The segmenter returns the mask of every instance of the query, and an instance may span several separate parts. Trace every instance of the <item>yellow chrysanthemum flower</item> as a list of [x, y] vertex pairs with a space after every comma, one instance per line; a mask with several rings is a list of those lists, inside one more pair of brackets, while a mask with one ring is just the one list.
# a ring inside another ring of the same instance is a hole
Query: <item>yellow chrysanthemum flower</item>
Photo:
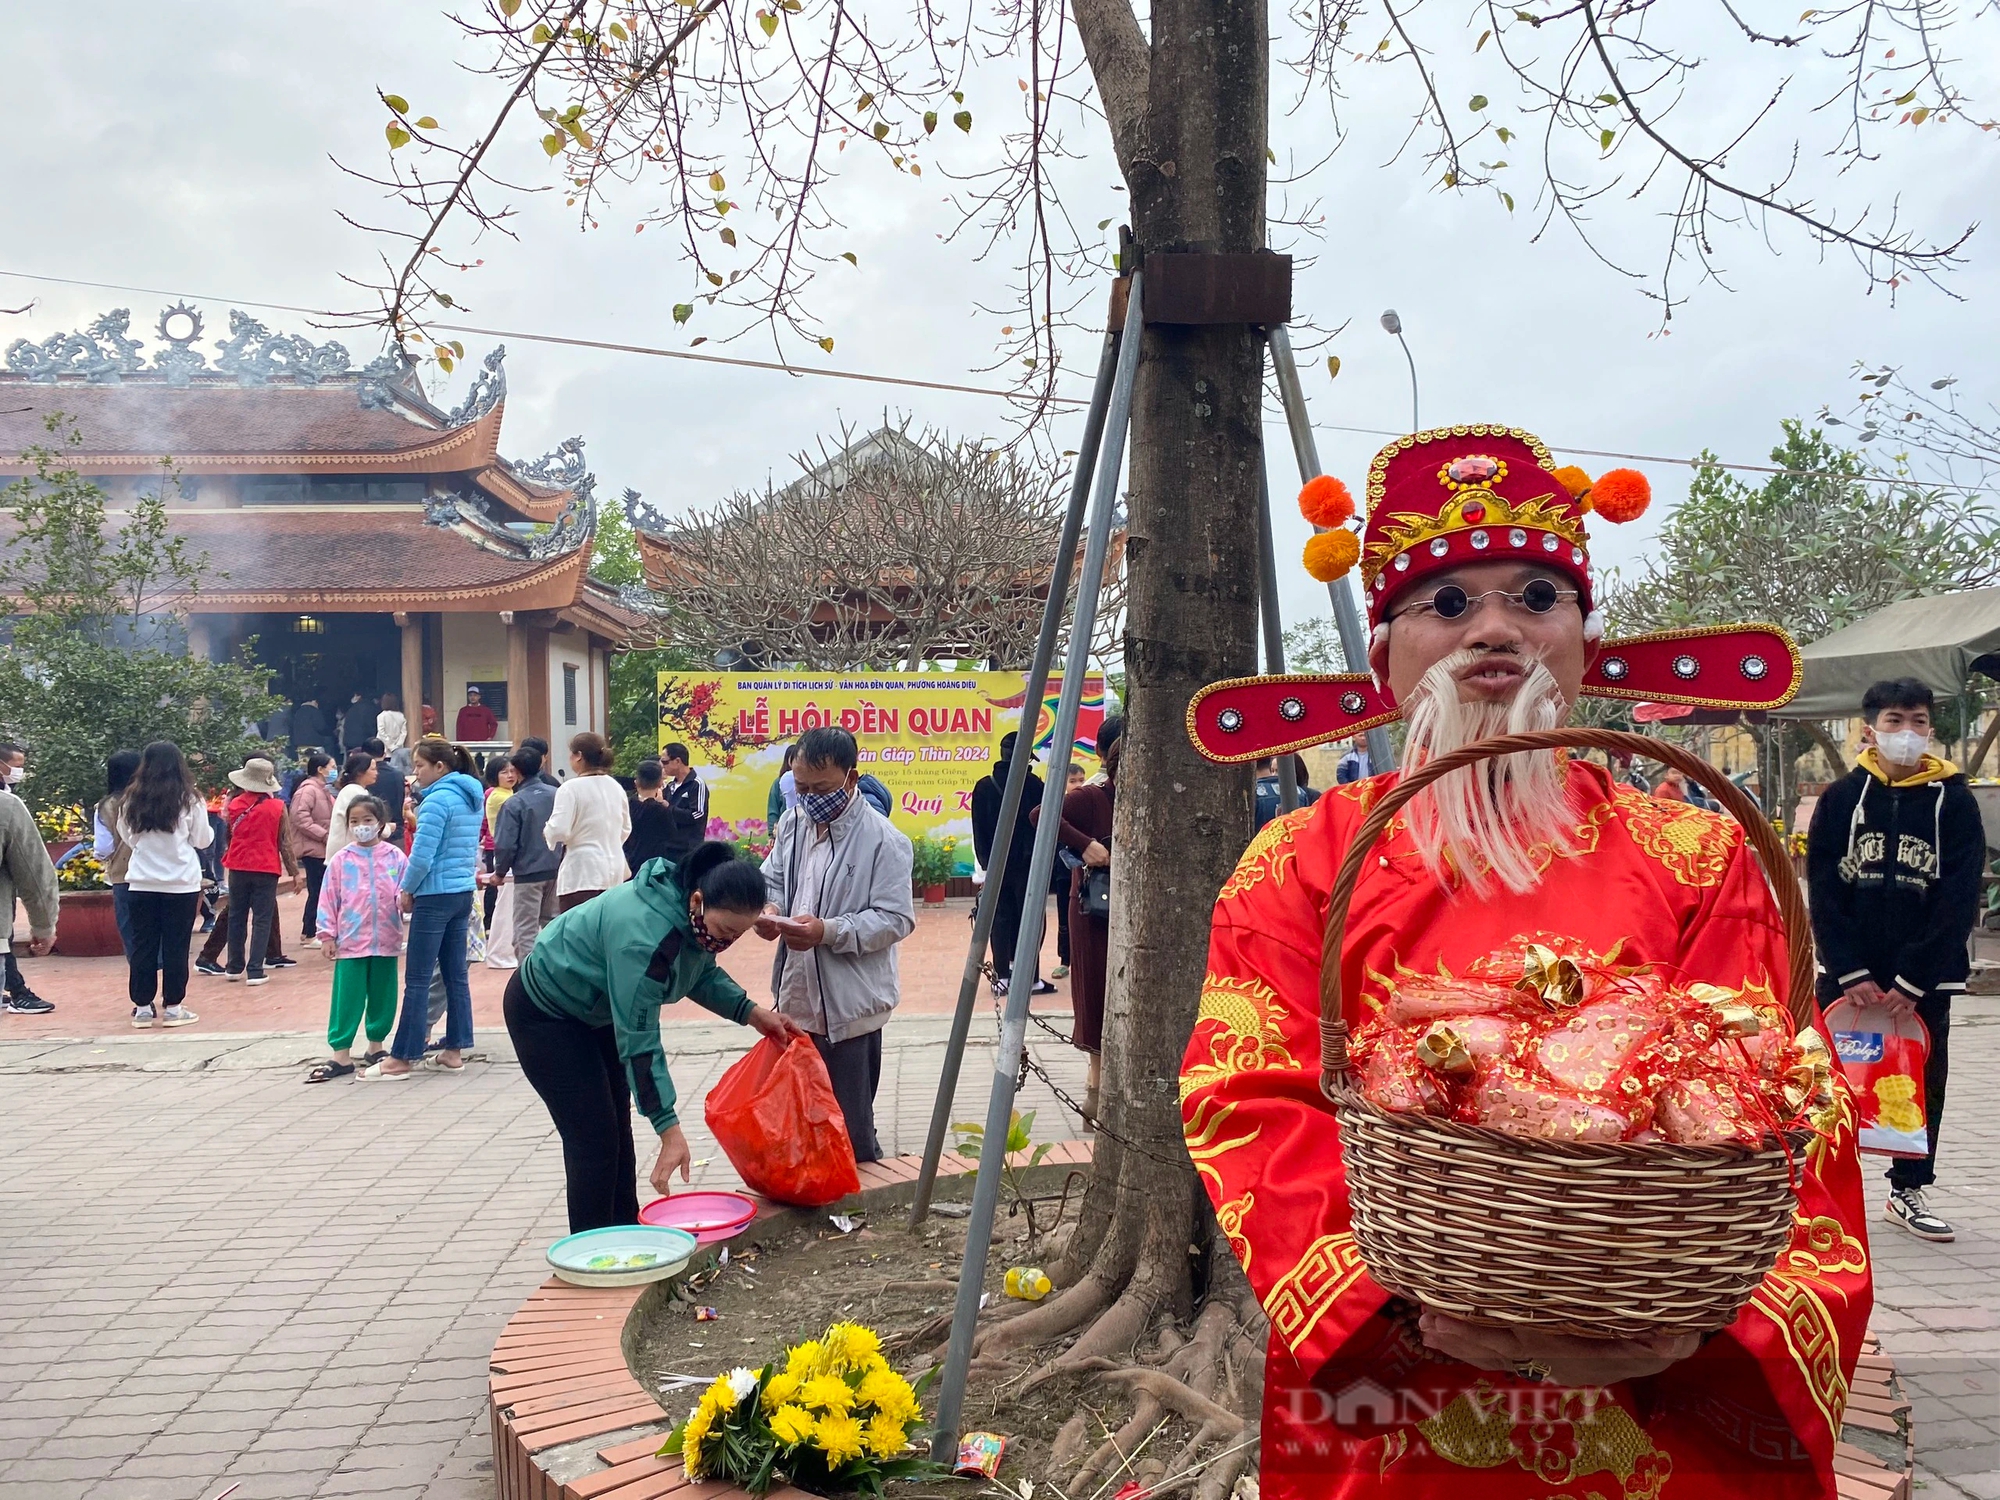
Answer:
[[802, 1381], [817, 1373], [823, 1368], [825, 1357], [825, 1347], [817, 1340], [808, 1340], [792, 1348], [788, 1353], [786, 1373], [796, 1377]]
[[702, 1471], [701, 1458], [701, 1447], [711, 1427], [712, 1412], [705, 1400], [689, 1419], [683, 1432], [682, 1455], [684, 1466], [689, 1475], [699, 1477]]
[[772, 1375], [765, 1384], [761, 1399], [765, 1409], [771, 1410], [793, 1401], [803, 1383], [802, 1378], [787, 1371]]
[[902, 1377], [886, 1367], [872, 1369], [864, 1375], [855, 1390], [854, 1399], [858, 1404], [887, 1409], [912, 1397], [911, 1387]]
[[879, 1459], [890, 1459], [901, 1453], [907, 1445], [906, 1425], [885, 1415], [877, 1415], [869, 1424], [866, 1435], [869, 1454]]
[[702, 1397], [702, 1404], [717, 1413], [730, 1411], [736, 1403], [735, 1391], [726, 1375], [717, 1377]]
[[781, 1445], [792, 1446], [812, 1440], [817, 1429], [816, 1419], [805, 1407], [795, 1404], [784, 1404], [771, 1415], [770, 1424], [774, 1436]]
[[880, 1337], [871, 1329], [853, 1322], [841, 1322], [828, 1329], [825, 1340], [829, 1354], [836, 1368], [847, 1369], [861, 1368], [880, 1348]]
[[864, 1449], [864, 1431], [861, 1423], [852, 1417], [840, 1412], [830, 1412], [817, 1421], [817, 1440], [829, 1468], [836, 1468], [861, 1455]]
[[843, 1378], [836, 1375], [817, 1375], [805, 1382], [798, 1399], [809, 1407], [845, 1413], [853, 1403], [854, 1394]]

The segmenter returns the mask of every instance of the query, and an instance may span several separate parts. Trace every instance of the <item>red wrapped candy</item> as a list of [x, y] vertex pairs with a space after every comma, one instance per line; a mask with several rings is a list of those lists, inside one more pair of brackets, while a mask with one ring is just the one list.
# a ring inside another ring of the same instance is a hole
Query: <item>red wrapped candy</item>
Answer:
[[1810, 1119], [1832, 1103], [1830, 1056], [1816, 1032], [1792, 1034], [1784, 1009], [1766, 993], [1728, 991], [1704, 984], [1674, 985], [1652, 970], [1623, 968], [1587, 953], [1558, 953], [1559, 941], [1503, 949], [1475, 963], [1464, 978], [1418, 976], [1392, 992], [1380, 1016], [1358, 1029], [1349, 1049], [1364, 1097], [1388, 1111], [1425, 1114], [1541, 1139], [1755, 1145]]

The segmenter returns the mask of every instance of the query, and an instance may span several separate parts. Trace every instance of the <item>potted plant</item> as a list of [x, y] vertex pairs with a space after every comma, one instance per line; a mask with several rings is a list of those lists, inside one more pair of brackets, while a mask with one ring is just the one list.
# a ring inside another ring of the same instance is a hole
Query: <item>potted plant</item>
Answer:
[[935, 840], [927, 836], [921, 836], [913, 843], [913, 883], [921, 892], [925, 906], [939, 906], [945, 903], [947, 886], [955, 865], [956, 839]]
[[67, 957], [109, 957], [124, 951], [117, 926], [113, 894], [104, 878], [104, 867], [87, 844], [73, 848], [57, 867], [60, 901], [54, 952]]
[[52, 861], [59, 863], [89, 837], [89, 821], [83, 807], [72, 805], [42, 809], [34, 814], [36, 824]]

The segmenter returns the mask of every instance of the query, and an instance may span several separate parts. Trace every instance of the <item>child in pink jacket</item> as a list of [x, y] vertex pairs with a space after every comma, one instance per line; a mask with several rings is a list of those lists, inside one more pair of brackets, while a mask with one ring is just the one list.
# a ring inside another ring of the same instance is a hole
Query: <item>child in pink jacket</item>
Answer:
[[328, 1037], [333, 1059], [315, 1066], [306, 1081], [318, 1084], [356, 1072], [349, 1048], [365, 1017], [369, 1063], [386, 1055], [380, 1046], [394, 1023], [399, 995], [397, 961], [404, 932], [399, 886], [406, 863], [404, 852], [381, 836], [388, 814], [379, 798], [361, 797], [350, 804], [346, 817], [350, 841], [327, 862], [318, 911], [318, 938], [324, 955], [334, 966]]

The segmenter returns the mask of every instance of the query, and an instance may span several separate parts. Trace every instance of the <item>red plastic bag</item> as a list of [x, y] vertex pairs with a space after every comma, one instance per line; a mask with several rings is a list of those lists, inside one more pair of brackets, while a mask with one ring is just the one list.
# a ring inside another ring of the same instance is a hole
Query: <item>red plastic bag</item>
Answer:
[[767, 1037], [724, 1073], [707, 1095], [704, 1114], [709, 1128], [748, 1187], [778, 1202], [815, 1208], [857, 1191], [860, 1185], [852, 1144], [827, 1071], [810, 1037], [800, 1036], [788, 1048]]
[[1844, 1076], [1855, 1098], [1859, 1116], [1858, 1149], [1865, 1153], [1914, 1158], [1928, 1155], [1926, 1104], [1923, 1077], [1931, 1040], [1923, 1023], [1910, 1006], [1862, 1005], [1844, 997], [1826, 1009], [1825, 1017]]

